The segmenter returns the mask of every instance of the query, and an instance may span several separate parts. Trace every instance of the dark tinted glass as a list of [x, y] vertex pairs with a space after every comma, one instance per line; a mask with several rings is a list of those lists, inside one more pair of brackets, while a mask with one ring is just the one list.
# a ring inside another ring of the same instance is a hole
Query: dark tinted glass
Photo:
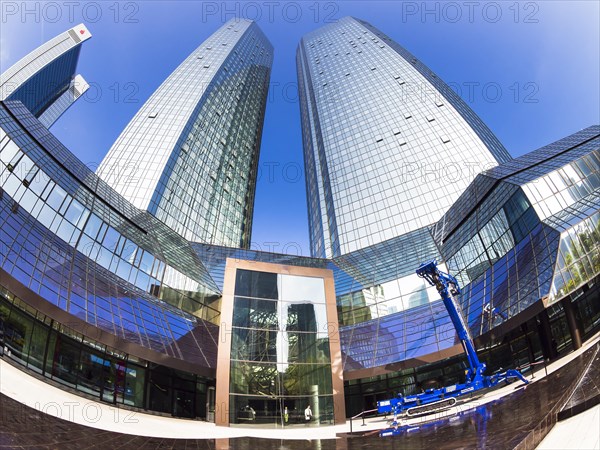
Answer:
[[277, 302], [266, 300], [250, 299], [236, 296], [234, 305], [233, 326], [237, 327], [267, 329], [278, 329]]
[[277, 278], [277, 274], [271, 273], [260, 272], [238, 269], [236, 273], [235, 295], [272, 299], [278, 299]]

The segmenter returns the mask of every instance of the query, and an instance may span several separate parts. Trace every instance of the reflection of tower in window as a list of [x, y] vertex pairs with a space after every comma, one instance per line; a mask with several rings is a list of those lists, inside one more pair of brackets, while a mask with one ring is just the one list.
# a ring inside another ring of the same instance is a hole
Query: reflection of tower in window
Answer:
[[324, 340], [320, 340], [317, 345], [318, 352], [317, 361], [323, 361], [327, 359], [328, 349], [328, 342], [325, 338]]

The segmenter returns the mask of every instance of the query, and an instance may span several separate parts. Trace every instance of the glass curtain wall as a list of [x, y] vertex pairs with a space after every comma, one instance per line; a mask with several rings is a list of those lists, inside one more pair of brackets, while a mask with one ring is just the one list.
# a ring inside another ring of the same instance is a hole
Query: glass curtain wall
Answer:
[[[320, 278], [261, 272], [238, 269], [236, 275], [231, 352], [230, 393], [230, 424], [265, 426], [280, 426], [333, 424], [333, 407], [332, 373], [325, 299], [324, 280]], [[307, 421], [305, 412], [309, 406], [312, 417]]]
[[11, 360], [59, 384], [107, 403], [168, 414], [177, 417], [206, 419], [206, 397], [207, 385], [213, 382], [199, 376], [149, 362], [107, 346], [84, 336], [38, 312], [0, 286], [0, 356]]

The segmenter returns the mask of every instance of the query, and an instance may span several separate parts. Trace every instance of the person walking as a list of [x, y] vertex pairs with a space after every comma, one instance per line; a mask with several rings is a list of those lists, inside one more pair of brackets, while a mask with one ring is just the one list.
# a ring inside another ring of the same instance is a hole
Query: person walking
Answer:
[[305, 420], [307, 424], [312, 418], [312, 413], [310, 405], [309, 404], [305, 410]]
[[289, 414], [287, 405], [284, 409], [284, 421], [286, 425], [287, 425], [289, 418]]

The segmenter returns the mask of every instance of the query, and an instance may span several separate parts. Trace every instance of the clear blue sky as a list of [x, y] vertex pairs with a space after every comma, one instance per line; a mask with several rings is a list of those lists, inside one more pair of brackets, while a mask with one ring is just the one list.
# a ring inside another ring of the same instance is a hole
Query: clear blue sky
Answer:
[[61, 141], [84, 162], [95, 168], [120, 132], [147, 98], [180, 62], [225, 21], [238, 14], [256, 20], [275, 47], [271, 92], [267, 107], [260, 162], [261, 173], [256, 196], [253, 242], [255, 248], [294, 251], [299, 246], [304, 255], [309, 254], [304, 180], [298, 169], [303, 169], [299, 111], [296, 87], [295, 50], [302, 35], [340, 17], [351, 15], [367, 20], [412, 52], [448, 83], [459, 87], [463, 98], [488, 125], [515, 157], [600, 121], [600, 1], [481, 2], [361, 1], [329, 2], [243, 2], [239, 3], [151, 1], [137, 2], [72, 2], [26, 3], [1, 0], [0, 69], [4, 70], [38, 45], [68, 28], [83, 21], [94, 35], [82, 48], [79, 71], [93, 86], [86, 97], [68, 111], [52, 129]]

